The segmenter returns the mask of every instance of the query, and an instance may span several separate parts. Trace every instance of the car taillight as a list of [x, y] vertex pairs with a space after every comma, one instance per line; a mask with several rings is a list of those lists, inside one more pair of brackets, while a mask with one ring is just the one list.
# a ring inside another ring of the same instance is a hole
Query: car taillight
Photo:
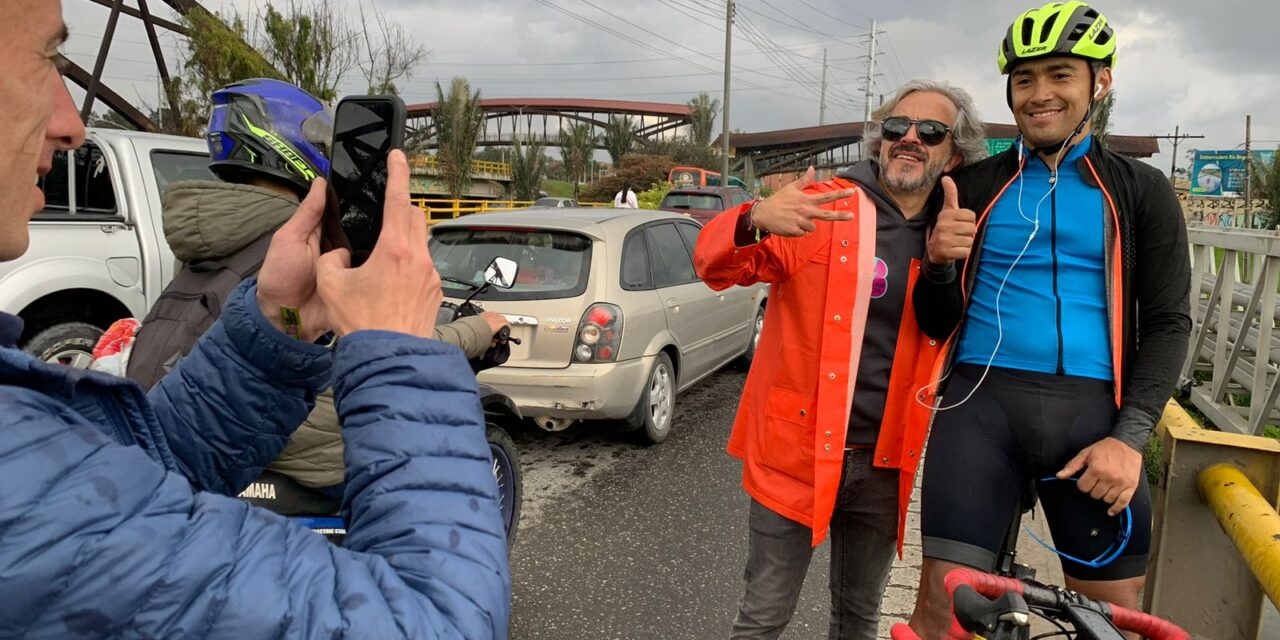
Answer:
[[607, 303], [595, 303], [585, 312], [579, 324], [573, 354], [576, 362], [608, 362], [616, 360], [622, 332], [623, 315], [620, 307]]

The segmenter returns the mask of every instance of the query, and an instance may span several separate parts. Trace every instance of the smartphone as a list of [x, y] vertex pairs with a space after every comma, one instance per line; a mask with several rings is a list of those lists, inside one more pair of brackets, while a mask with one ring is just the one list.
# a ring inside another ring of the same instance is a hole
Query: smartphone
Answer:
[[407, 110], [403, 101], [397, 96], [351, 96], [342, 99], [335, 110], [330, 160], [329, 191], [326, 204], [325, 245], [329, 248], [345, 247], [351, 251], [351, 263], [353, 267], [361, 265], [372, 252], [381, 230], [387, 178], [387, 155], [392, 149], [403, 148]]

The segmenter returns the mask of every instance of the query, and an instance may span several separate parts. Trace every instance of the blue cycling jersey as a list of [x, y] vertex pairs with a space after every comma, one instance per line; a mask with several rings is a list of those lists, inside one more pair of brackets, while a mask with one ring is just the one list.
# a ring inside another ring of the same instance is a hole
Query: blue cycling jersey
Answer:
[[1103, 194], [1099, 188], [1085, 182], [1077, 165], [1093, 142], [1089, 135], [1062, 158], [1056, 177], [1040, 157], [1028, 158], [1022, 173], [997, 200], [985, 223], [978, 270], [957, 355], [958, 362], [1002, 367], [1113, 381], [1106, 302]]

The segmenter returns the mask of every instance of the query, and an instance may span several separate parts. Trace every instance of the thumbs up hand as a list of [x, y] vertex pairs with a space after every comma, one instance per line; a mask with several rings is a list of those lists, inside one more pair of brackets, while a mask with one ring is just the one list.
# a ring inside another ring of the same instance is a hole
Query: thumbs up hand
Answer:
[[976, 230], [976, 215], [972, 210], [959, 208], [957, 188], [952, 178], [948, 176], [941, 179], [944, 196], [943, 206], [926, 246], [926, 251], [929, 262], [935, 265], [945, 265], [957, 260], [967, 259], [971, 251]]

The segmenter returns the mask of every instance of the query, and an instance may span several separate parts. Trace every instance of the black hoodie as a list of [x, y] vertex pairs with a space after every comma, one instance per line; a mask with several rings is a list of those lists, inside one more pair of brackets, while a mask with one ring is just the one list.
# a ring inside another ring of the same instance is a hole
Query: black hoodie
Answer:
[[884, 411], [902, 313], [908, 301], [907, 281], [912, 259], [921, 259], [924, 255], [929, 225], [936, 219], [942, 204], [941, 192], [936, 189], [920, 214], [910, 219], [906, 218], [878, 182], [879, 166], [873, 160], [864, 160], [838, 175], [857, 184], [865, 190], [877, 207], [876, 248], [876, 277], [872, 287], [872, 299], [869, 307], [857, 376], [858, 384], [850, 417], [847, 446], [875, 445]]

